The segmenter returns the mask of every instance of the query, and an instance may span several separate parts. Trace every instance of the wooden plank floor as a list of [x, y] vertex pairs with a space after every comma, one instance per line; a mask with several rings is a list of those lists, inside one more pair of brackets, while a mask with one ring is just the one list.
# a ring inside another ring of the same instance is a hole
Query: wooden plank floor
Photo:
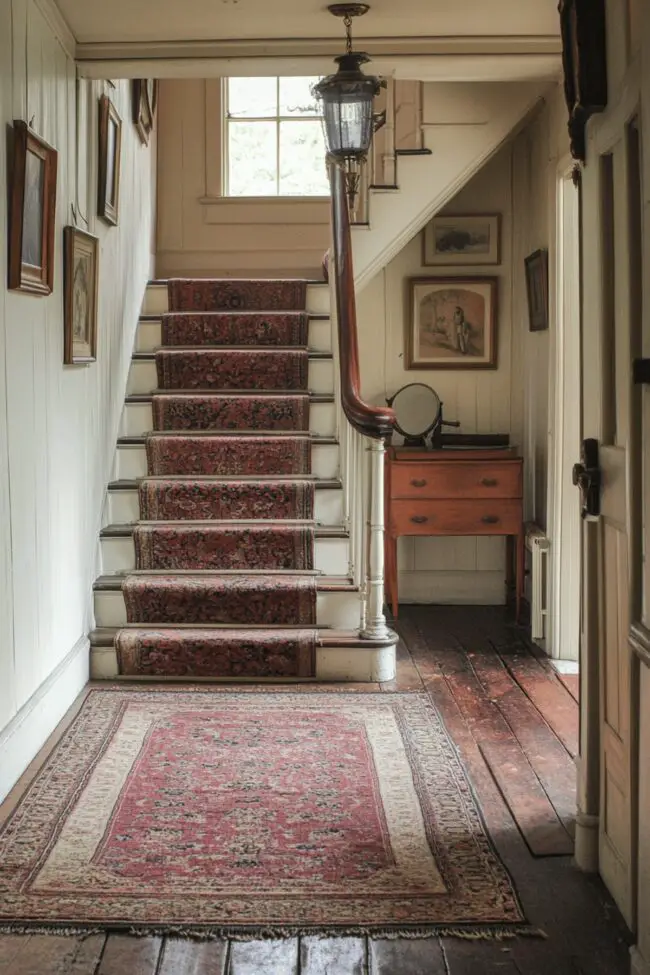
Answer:
[[[566, 851], [570, 849], [575, 801], [574, 757], [578, 731], [577, 681], [559, 677], [544, 658], [532, 651], [501, 609], [492, 607], [403, 607], [396, 628], [400, 634], [396, 680], [382, 685], [355, 685], [354, 691], [427, 692], [442, 715], [472, 781], [494, 843], [513, 876], [530, 922], [545, 931], [547, 938], [479, 942], [459, 939], [393, 940], [354, 938], [303, 938], [279, 941], [194, 943], [171, 939], [95, 935], [86, 939], [48, 936], [0, 936], [0, 972], [4, 975], [240, 975], [621, 975], [629, 973], [629, 934], [600, 881], [575, 870]], [[346, 690], [331, 684], [302, 690]], [[285, 686], [277, 692], [298, 690]]]

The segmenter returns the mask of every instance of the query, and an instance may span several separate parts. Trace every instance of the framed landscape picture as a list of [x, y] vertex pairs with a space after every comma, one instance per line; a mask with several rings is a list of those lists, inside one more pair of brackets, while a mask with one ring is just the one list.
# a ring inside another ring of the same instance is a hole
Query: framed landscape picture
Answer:
[[57, 152], [33, 132], [23, 120], [15, 120], [11, 131], [13, 139], [12, 154], [12, 181], [9, 210], [8, 289], [48, 296], [53, 290], [54, 272], [54, 235], [56, 200]]
[[110, 99], [105, 95], [100, 98], [99, 111], [99, 167], [98, 190], [98, 215], [112, 225], [118, 224], [122, 121]]
[[540, 249], [525, 258], [525, 268], [530, 331], [540, 331], [548, 329], [549, 325], [548, 267], [548, 250]]
[[64, 364], [76, 364], [96, 361], [97, 329], [98, 267], [98, 238], [73, 226], [66, 226], [64, 230]]
[[500, 263], [500, 218], [498, 214], [469, 216], [439, 215], [433, 218], [425, 227], [423, 237], [423, 262], [424, 266], [445, 265], [495, 265]]
[[497, 302], [498, 280], [494, 278], [431, 278], [410, 279], [411, 314], [407, 321], [406, 350], [406, 369], [489, 369], [497, 367]]

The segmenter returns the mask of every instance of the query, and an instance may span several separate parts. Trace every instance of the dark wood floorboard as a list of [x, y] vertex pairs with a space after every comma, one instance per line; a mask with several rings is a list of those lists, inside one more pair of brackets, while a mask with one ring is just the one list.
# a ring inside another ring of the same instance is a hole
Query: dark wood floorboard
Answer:
[[[547, 935], [545, 939], [523, 937], [510, 940], [314, 938], [245, 942], [203, 942], [110, 935], [84, 939], [48, 936], [0, 936], [0, 975], [629, 975], [629, 934], [601, 881], [577, 871], [569, 856], [532, 856], [522, 834], [525, 821], [539, 832], [550, 809], [569, 827], [575, 804], [574, 755], [578, 739], [578, 681], [556, 673], [538, 649], [528, 645], [524, 633], [500, 607], [402, 607], [395, 627], [400, 635], [396, 680], [380, 685], [321, 685], [264, 687], [279, 693], [349, 692], [368, 693], [426, 692], [439, 713], [463, 761], [496, 848], [515, 881], [528, 921]], [[524, 797], [529, 789], [542, 802], [534, 815]], [[509, 765], [508, 785], [515, 791], [507, 803], [503, 767]]]
[[156, 975], [225, 975], [228, 950], [228, 945], [226, 941], [200, 942], [168, 938], [164, 942], [158, 968]]
[[447, 975], [448, 971], [439, 939], [395, 940], [378, 940], [370, 940], [369, 963], [369, 975], [430, 975]]
[[298, 939], [293, 939], [243, 942], [233, 942], [230, 946], [230, 957], [226, 975], [259, 975], [266, 973], [277, 975], [298, 975], [299, 967], [299, 946]]
[[365, 938], [339, 938], [323, 939], [306, 937], [300, 939], [300, 975], [338, 975], [344, 973], [351, 975], [367, 975], [367, 943]]

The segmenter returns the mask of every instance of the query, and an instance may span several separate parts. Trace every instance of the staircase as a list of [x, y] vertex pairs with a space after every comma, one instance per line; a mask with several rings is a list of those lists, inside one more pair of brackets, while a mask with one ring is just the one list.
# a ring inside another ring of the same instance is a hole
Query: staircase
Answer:
[[323, 283], [208, 281], [152, 282], [147, 289], [130, 369], [114, 474], [107, 493], [105, 525], [100, 540], [103, 573], [93, 586], [96, 627], [91, 636], [91, 676], [96, 679], [157, 680], [381, 680], [393, 676], [393, 641], [359, 640], [360, 592], [350, 574], [350, 543], [341, 484], [328, 287]]

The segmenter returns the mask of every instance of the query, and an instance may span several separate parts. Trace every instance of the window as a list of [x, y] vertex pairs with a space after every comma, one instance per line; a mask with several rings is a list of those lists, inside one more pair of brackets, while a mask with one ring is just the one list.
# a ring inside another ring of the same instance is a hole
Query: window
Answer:
[[315, 77], [257, 78], [229, 78], [226, 82], [226, 167], [225, 194], [232, 197], [249, 196], [324, 196], [329, 195], [321, 117], [316, 99], [311, 95], [310, 86], [319, 79]]

